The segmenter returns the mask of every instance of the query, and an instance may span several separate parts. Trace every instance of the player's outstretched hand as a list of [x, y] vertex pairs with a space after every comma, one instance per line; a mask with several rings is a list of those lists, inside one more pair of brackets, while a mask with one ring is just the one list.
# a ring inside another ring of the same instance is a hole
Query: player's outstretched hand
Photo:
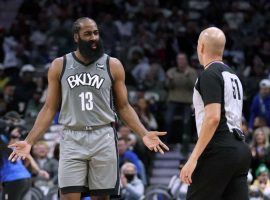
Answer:
[[29, 145], [26, 141], [19, 141], [17, 142], [16, 142], [8, 146], [8, 147], [13, 149], [13, 152], [10, 154], [9, 159], [10, 160], [13, 162], [14, 162], [19, 159], [22, 158], [24, 160], [30, 153], [31, 147], [30, 143]]
[[164, 150], [166, 150], [168, 151], [169, 149], [159, 138], [158, 136], [162, 136], [167, 134], [167, 132], [150, 131], [149, 130], [148, 134], [147, 134], [143, 137], [143, 141], [146, 146], [151, 150], [154, 150], [156, 152], [161, 152], [159, 153], [164, 154]]

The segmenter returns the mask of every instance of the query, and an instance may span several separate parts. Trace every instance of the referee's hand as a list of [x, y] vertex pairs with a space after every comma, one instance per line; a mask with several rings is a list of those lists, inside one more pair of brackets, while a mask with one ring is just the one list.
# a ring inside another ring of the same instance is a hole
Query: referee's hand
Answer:
[[189, 185], [192, 183], [192, 176], [193, 172], [196, 167], [197, 163], [197, 160], [194, 160], [190, 158], [184, 166], [180, 172], [180, 177], [181, 181]]

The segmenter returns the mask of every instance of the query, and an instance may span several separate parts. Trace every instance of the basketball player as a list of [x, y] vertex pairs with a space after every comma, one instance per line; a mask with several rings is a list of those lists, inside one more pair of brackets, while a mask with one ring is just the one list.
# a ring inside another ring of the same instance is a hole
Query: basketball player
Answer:
[[82, 192], [89, 192], [94, 200], [109, 199], [109, 195], [119, 195], [119, 181], [118, 158], [116, 135], [113, 125], [115, 121], [115, 116], [112, 99], [114, 98], [116, 108], [121, 118], [134, 132], [138, 133], [147, 147], [156, 152], [164, 153], [164, 150], [168, 150], [168, 147], [160, 141], [159, 136], [165, 135], [166, 132], [147, 131], [140, 121], [137, 115], [129, 103], [127, 97], [127, 90], [125, 84], [125, 73], [122, 65], [119, 60], [115, 58], [111, 58], [103, 52], [102, 43], [99, 36], [99, 31], [94, 20], [87, 18], [80, 18], [74, 22], [73, 29], [74, 39], [77, 44], [77, 50], [53, 61], [48, 73], [48, 92], [46, 101], [36, 120], [34, 126], [25, 140], [10, 146], [15, 149], [8, 159], [15, 161], [20, 157], [24, 158], [30, 151], [31, 147], [39, 137], [41, 137], [48, 128], [58, 108], [59, 103], [61, 102], [61, 107], [59, 119], [59, 123], [65, 125], [63, 137], [60, 143], [59, 180], [60, 191], [62, 200], [79, 200]]
[[238, 200], [248, 200], [248, 194], [247, 175], [251, 158], [251, 154], [248, 146], [244, 141], [244, 136], [240, 129], [242, 113], [243, 97], [243, 91], [241, 83], [239, 79], [230, 67], [229, 67], [222, 62], [222, 58], [226, 41], [224, 33], [219, 28], [211, 27], [201, 32], [198, 42], [197, 51], [200, 63], [204, 66], [204, 71], [199, 77], [195, 84], [193, 98], [193, 102], [195, 109], [196, 123], [198, 135], [198, 140], [194, 149], [188, 161], [180, 172], [180, 177], [183, 182], [190, 184], [187, 195], [187, 200], [218, 200], [223, 199]]

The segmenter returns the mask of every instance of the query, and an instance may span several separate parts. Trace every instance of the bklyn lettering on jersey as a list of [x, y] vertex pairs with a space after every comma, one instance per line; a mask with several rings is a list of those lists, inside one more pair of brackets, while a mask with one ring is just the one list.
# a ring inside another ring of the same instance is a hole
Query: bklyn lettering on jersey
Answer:
[[67, 76], [67, 80], [70, 87], [72, 89], [81, 85], [84, 86], [89, 86], [97, 88], [95, 89], [100, 89], [105, 79], [100, 77], [100, 76], [96, 74], [92, 75], [89, 73], [81, 73], [79, 74], [72, 75], [68, 77]]

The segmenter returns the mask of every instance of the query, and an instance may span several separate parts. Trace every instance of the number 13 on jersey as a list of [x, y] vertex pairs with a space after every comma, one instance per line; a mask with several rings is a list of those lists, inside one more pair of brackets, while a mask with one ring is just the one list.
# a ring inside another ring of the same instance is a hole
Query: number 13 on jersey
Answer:
[[81, 101], [81, 107], [82, 111], [86, 111], [85, 110], [89, 111], [93, 109], [93, 96], [91, 92], [81, 92], [79, 96], [79, 97]]

